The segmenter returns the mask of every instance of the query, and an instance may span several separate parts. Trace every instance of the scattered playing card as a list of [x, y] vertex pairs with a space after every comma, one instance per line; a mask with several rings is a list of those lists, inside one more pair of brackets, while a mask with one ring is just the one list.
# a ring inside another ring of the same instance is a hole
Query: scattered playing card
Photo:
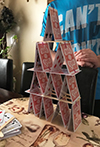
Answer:
[[[13, 115], [9, 113], [5, 113], [5, 110], [0, 110], [0, 112], [2, 112], [0, 116], [3, 118], [1, 123], [0, 124], [1, 129], [2, 128], [2, 132], [4, 135], [4, 137], [0, 137], [0, 140], [13, 136], [17, 135], [21, 133], [20, 129], [22, 126], [19, 121], [15, 118], [14, 117]], [[13, 120], [7, 124], [3, 129], [2, 127], [3, 127], [5, 123], [6, 123], [11, 119]]]
[[0, 110], [0, 123], [4, 122], [3, 121], [4, 116], [5, 112], [5, 110]]
[[13, 119], [15, 120], [12, 120], [12, 122], [10, 122], [7, 126], [2, 129], [3, 134], [5, 134], [13, 131], [17, 129], [20, 129], [22, 126], [18, 120], [17, 119]]
[[3, 119], [4, 120], [0, 123], [0, 127], [5, 123], [11, 118], [14, 116], [9, 113], [5, 113]]
[[17, 129], [17, 130], [11, 132], [4, 135], [5, 136], [1, 138], [0, 136], [0, 140], [2, 140], [13, 136], [21, 134], [21, 130]]

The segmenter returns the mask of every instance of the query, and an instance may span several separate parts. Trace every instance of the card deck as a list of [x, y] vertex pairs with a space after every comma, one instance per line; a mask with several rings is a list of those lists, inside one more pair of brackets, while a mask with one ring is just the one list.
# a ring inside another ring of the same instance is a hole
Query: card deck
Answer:
[[0, 140], [2, 140], [16, 135], [20, 135], [21, 134], [21, 130], [17, 129], [18, 130], [15, 130], [11, 132], [4, 135], [4, 137], [1, 137]]
[[2, 115], [2, 122], [0, 124], [0, 128], [3, 134], [2, 138], [0, 135], [0, 140], [7, 138], [12, 136], [17, 135], [21, 133], [20, 129], [22, 126], [18, 120], [11, 114], [9, 113], [5, 113], [5, 110], [0, 110], [2, 113], [1, 117]]
[[16, 119], [14, 119], [13, 121], [12, 119], [12, 123], [11, 121], [7, 126], [2, 129], [3, 134], [9, 133], [17, 129], [20, 129], [22, 126], [18, 120]]

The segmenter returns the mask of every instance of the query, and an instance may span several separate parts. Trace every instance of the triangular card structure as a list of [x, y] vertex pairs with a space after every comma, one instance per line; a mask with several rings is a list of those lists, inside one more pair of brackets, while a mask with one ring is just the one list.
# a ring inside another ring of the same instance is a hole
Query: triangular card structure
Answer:
[[[45, 98], [45, 94], [46, 92], [46, 96], [50, 96], [52, 95], [48, 92], [50, 92], [50, 86], [53, 90], [53, 87], [52, 82], [50, 76], [48, 81], [47, 74], [44, 72], [40, 72], [36, 71], [36, 72], [34, 71], [33, 77], [30, 90], [30, 98], [32, 101], [33, 108], [34, 112], [35, 115], [41, 117], [42, 110], [42, 106], [43, 107], [46, 119], [47, 121], [50, 118], [54, 111], [53, 106], [52, 100], [51, 98], [49, 99], [46, 97]], [[43, 104], [42, 102], [43, 100]]]
[[48, 13], [46, 26], [44, 38], [44, 41], [46, 41], [50, 40], [51, 41], [54, 34], [54, 40], [58, 41], [56, 40], [62, 40], [62, 38], [60, 28], [58, 16], [58, 13], [56, 9], [49, 7]]
[[[74, 54], [72, 49], [71, 44], [70, 42], [60, 42], [58, 48], [53, 64], [51, 71], [52, 72], [54, 72], [56, 74], [73, 75], [74, 75], [78, 73], [79, 72], [80, 72], [79, 68], [76, 61]], [[63, 68], [63, 64], [64, 64], [66, 68], [63, 69], [62, 66]]]
[[[54, 8], [49, 7], [47, 21], [45, 33], [44, 40], [43, 42], [37, 42], [36, 45], [36, 50], [34, 70], [32, 81], [29, 92], [30, 92], [30, 97], [28, 110], [29, 112], [33, 110], [34, 110], [34, 114], [37, 116], [41, 116], [42, 111], [44, 108], [44, 112], [46, 120], [51, 120], [53, 121], [58, 114], [58, 113], [61, 114], [61, 118], [64, 125], [68, 129], [72, 128], [73, 132], [74, 130], [75, 132], [81, 123], [81, 119], [80, 98], [80, 94], [78, 89], [77, 82], [75, 76], [80, 71], [78, 66], [71, 46], [71, 42], [69, 41], [62, 41], [62, 40], [59, 23], [57, 10], [53, 9]], [[52, 61], [51, 53], [50, 51], [49, 44], [51, 39], [54, 34], [54, 40], [59, 43], [58, 48], [54, 61]], [[57, 105], [55, 109], [53, 104], [52, 99], [58, 100]], [[63, 63], [66, 67], [66, 69], [63, 69]], [[61, 75], [65, 76], [63, 77], [63, 79]], [[49, 74], [49, 77], [46, 75]]]

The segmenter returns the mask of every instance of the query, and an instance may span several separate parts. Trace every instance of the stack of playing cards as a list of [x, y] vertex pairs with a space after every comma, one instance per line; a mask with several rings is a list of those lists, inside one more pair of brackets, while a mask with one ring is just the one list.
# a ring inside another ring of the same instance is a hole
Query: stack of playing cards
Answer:
[[[9, 113], [6, 113], [5, 110], [0, 110], [0, 140], [11, 137], [17, 135], [21, 134], [20, 128], [22, 127], [22, 126], [19, 121], [15, 118], [14, 117], [14, 116]], [[3, 135], [2, 137], [1, 133], [2, 131]], [[3, 126], [5, 127], [3, 127], [2, 129], [2, 125]], [[4, 125], [7, 125], [5, 126]]]

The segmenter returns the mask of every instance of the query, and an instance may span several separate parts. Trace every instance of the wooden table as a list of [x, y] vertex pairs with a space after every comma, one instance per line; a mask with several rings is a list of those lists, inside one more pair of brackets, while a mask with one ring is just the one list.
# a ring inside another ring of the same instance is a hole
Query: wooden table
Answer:
[[17, 93], [6, 90], [7, 89], [0, 88], [0, 104], [9, 100], [13, 98], [18, 98], [22, 97], [22, 95]]
[[[41, 118], [41, 119], [37, 117], [32, 113], [27, 113], [28, 108], [29, 98], [20, 98], [18, 99], [13, 99], [6, 102], [1, 105], [0, 104], [0, 109], [6, 110], [6, 112], [8, 112], [12, 114], [19, 120], [22, 125], [21, 131], [22, 133], [21, 134], [17, 136], [11, 137], [7, 139], [0, 141], [0, 147], [100, 147], [100, 118], [97, 117], [84, 114], [83, 115], [82, 123], [79, 127], [76, 132], [71, 132], [64, 128], [62, 122], [59, 115], [53, 123], [47, 121], [43, 118]], [[92, 145], [90, 146], [89, 144], [91, 143]], [[59, 144], [59, 146], [56, 145]]]

